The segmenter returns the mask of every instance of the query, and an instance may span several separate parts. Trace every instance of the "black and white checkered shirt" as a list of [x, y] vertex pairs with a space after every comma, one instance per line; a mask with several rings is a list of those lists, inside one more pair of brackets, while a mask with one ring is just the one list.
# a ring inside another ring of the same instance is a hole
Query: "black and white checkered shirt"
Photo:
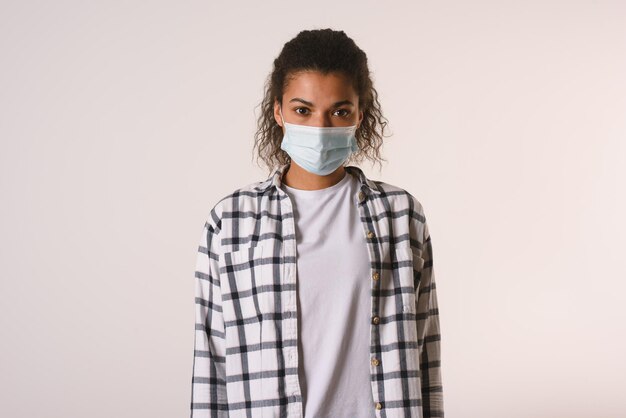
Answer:
[[[195, 334], [191, 405], [191, 417], [303, 417], [303, 407], [298, 375], [298, 352], [296, 300], [296, 239], [293, 207], [288, 195], [279, 187], [288, 163], [279, 167], [264, 181], [249, 184], [222, 198], [210, 211], [201, 236], [195, 274]], [[371, 306], [370, 318], [363, 318], [370, 323], [370, 385], [374, 401], [371, 407], [377, 417], [444, 417], [440, 351], [440, 329], [431, 240], [422, 205], [408, 191], [384, 182], [368, 179], [360, 168], [346, 165], [346, 170], [360, 180], [360, 190], [353, 198], [358, 207], [370, 261], [370, 275], [362, 279], [371, 282], [371, 299], [363, 302]], [[357, 385], [369, 382], [353, 382]]]

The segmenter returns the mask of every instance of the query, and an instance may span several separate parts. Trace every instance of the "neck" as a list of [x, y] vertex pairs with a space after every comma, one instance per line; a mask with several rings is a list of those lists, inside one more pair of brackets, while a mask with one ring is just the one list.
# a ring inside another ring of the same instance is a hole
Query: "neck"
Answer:
[[282, 178], [282, 182], [288, 186], [293, 188], [305, 190], [317, 190], [329, 187], [336, 184], [343, 179], [344, 175], [347, 175], [344, 166], [340, 166], [337, 170], [327, 175], [322, 176], [311, 173], [296, 164], [295, 162], [291, 161]]

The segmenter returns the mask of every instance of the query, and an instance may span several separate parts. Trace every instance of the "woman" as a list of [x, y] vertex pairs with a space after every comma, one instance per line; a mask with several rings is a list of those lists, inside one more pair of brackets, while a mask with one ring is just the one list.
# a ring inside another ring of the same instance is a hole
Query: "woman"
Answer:
[[345, 163], [366, 158], [380, 162], [381, 132], [385, 125], [364, 54], [343, 31], [323, 30], [302, 31], [282, 48], [267, 84], [255, 147], [271, 171], [267, 180], [249, 184], [222, 198], [211, 210], [202, 233], [196, 269], [196, 326], [191, 409], [191, 417], [444, 417], [440, 361], [440, 330], [430, 237], [422, 205], [405, 189], [367, 178], [359, 167]]

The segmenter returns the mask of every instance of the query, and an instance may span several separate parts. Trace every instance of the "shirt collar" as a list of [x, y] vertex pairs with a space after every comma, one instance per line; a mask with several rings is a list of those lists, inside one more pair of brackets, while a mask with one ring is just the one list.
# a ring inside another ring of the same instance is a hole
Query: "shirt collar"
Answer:
[[[280, 188], [282, 181], [282, 177], [291, 162], [287, 162], [279, 166], [271, 173], [267, 179], [256, 186], [252, 189], [258, 192], [263, 192], [271, 187]], [[376, 194], [380, 194], [381, 192], [377, 184], [372, 180], [366, 177], [365, 173], [357, 166], [348, 165], [344, 167], [347, 172], [356, 176], [361, 184], [361, 188], [364, 188]]]

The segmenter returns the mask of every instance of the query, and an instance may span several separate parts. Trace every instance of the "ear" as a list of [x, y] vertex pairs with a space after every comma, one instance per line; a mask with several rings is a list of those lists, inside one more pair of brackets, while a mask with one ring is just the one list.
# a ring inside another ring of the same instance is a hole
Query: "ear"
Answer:
[[359, 112], [359, 118], [357, 124], [357, 129], [359, 128], [362, 122], [364, 116], [364, 112], [361, 110]]
[[283, 127], [283, 121], [281, 117], [280, 110], [280, 105], [277, 99], [275, 99], [274, 102], [274, 117], [276, 122], [279, 126]]

